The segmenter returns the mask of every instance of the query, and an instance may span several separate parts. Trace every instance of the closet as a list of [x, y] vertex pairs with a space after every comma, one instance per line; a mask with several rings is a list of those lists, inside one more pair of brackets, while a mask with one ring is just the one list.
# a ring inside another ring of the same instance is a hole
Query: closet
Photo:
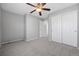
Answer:
[[51, 22], [52, 28], [52, 40], [57, 42], [61, 43], [62, 39], [61, 41], [61, 16], [60, 15], [56, 15], [51, 18], [52, 20], [51, 19], [52, 24]]
[[77, 44], [77, 11], [69, 11], [71, 12], [64, 13], [62, 16], [62, 37], [63, 43], [73, 46], [75, 46], [76, 48]]
[[[52, 41], [53, 41], [65, 44], [72, 46], [77, 47], [77, 13], [78, 15], [77, 10], [71, 10], [69, 11], [68, 11], [56, 14], [49, 16], [50, 20], [49, 20], [51, 23], [50, 22], [51, 26], [51, 30], [52, 32], [48, 34], [51, 35], [49, 34], [53, 35], [51, 37]], [[49, 31], [50, 31], [50, 30], [49, 29]]]

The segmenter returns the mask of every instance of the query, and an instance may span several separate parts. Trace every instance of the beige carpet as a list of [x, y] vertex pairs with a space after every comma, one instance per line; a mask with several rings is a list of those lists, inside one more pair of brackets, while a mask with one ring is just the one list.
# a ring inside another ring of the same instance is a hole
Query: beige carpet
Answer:
[[4, 56], [78, 56], [79, 54], [79, 50], [76, 48], [62, 44], [58, 43], [51, 41], [53, 42], [46, 40], [48, 39], [43, 38], [39, 40], [28, 41], [30, 42], [21, 41], [10, 43], [2, 45], [1, 51], [1, 55]]

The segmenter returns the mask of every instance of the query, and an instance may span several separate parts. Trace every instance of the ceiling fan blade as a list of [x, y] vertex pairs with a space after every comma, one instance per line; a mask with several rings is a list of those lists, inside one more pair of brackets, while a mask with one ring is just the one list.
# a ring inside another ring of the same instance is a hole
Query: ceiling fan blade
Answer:
[[41, 2], [42, 6], [46, 5], [46, 3], [42, 3]]
[[26, 3], [27, 4], [33, 7], [37, 7], [33, 5], [34, 4]]
[[36, 11], [36, 9], [30, 12], [31, 13], [32, 13]]
[[42, 16], [42, 14], [43, 13], [39, 12], [39, 15]]
[[52, 9], [46, 8], [42, 8], [42, 10], [50, 11]]

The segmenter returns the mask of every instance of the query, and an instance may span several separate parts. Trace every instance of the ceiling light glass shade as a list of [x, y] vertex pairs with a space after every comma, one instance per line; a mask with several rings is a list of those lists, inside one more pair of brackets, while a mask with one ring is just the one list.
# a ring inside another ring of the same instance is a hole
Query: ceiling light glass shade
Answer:
[[41, 12], [43, 10], [41, 8], [37, 8], [36, 10], [37, 12]]

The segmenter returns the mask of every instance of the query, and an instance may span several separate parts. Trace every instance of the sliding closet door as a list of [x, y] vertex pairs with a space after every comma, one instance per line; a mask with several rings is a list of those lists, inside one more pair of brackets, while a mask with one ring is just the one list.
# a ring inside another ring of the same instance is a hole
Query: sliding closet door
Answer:
[[56, 15], [51, 18], [52, 22], [52, 40], [56, 42], [60, 42], [60, 44], [62, 40], [61, 39], [61, 15]]
[[71, 12], [67, 12], [62, 15], [62, 39], [64, 44], [69, 44], [67, 45], [75, 46], [76, 48], [77, 44], [77, 11], [69, 11]]

